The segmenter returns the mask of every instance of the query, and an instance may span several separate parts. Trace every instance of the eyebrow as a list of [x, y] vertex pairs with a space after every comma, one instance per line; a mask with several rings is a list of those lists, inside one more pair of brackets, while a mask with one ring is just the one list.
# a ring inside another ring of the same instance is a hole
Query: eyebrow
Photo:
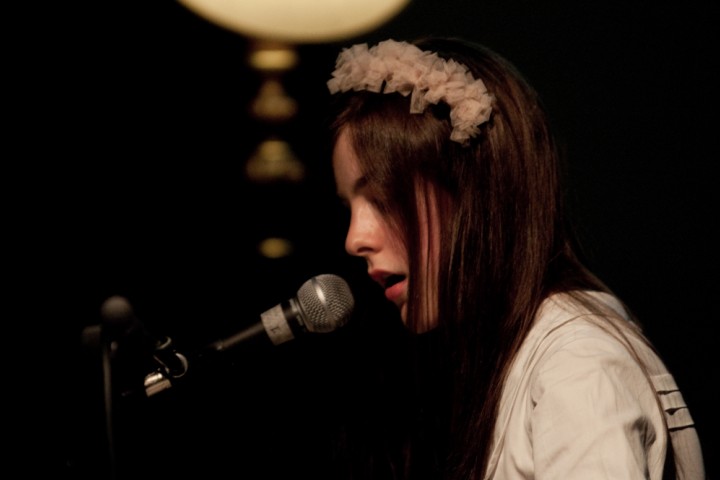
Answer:
[[[357, 194], [361, 190], [365, 188], [369, 184], [367, 176], [363, 175], [354, 182], [350, 191], [350, 194], [353, 195]], [[340, 191], [337, 191], [337, 196], [344, 200], [347, 200], [341, 193]]]

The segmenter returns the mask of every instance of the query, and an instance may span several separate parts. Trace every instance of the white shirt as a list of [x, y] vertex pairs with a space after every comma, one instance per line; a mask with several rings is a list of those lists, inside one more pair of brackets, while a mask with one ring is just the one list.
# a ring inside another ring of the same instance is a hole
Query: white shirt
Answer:
[[[646, 479], [657, 480], [662, 479], [668, 440], [672, 437], [678, 479], [693, 480], [705, 478], [701, 449], [692, 419], [672, 377], [656, 354], [636, 337], [629, 335], [636, 357], [617, 335], [602, 328], [597, 315], [593, 314], [566, 295], [553, 295], [542, 304], [533, 327], [518, 354], [504, 386], [486, 479], [584, 480], [601, 479]], [[623, 310], [611, 296], [593, 293], [595, 298], [601, 299], [608, 314], [621, 319], [617, 324], [627, 333], [635, 328], [623, 315]], [[645, 363], [649, 376], [643, 370], [641, 363]]]

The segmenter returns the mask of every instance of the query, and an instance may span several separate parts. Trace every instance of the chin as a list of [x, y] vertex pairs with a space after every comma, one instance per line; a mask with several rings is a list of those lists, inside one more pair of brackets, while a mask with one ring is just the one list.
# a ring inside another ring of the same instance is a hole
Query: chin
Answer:
[[399, 309], [400, 317], [403, 323], [407, 326], [407, 304], [403, 303], [400, 307]]

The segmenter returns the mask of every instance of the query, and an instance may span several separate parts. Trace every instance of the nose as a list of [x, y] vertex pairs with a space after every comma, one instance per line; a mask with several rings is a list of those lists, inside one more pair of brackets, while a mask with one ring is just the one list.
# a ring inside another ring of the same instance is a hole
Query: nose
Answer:
[[365, 257], [377, 251], [381, 248], [383, 239], [383, 231], [376, 213], [369, 205], [363, 205], [357, 208], [352, 209], [350, 222], [345, 241], [345, 250], [349, 255]]

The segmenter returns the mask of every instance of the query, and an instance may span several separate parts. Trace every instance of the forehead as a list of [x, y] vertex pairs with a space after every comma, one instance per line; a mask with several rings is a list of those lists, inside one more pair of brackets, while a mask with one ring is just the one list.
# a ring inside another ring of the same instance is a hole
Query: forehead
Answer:
[[355, 183], [362, 175], [357, 155], [352, 146], [350, 140], [350, 136], [347, 130], [343, 130], [338, 137], [333, 149], [332, 162], [337, 186], [340, 193], [348, 194], [352, 192], [353, 187]]

